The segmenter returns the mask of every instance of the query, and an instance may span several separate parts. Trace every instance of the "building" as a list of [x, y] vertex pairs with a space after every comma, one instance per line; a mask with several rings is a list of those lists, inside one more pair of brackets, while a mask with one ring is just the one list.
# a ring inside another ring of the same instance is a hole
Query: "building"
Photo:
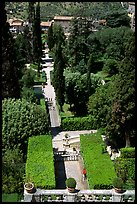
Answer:
[[135, 31], [135, 2], [128, 2], [128, 15], [131, 19], [131, 23], [130, 26], [131, 24], [131, 29]]
[[25, 22], [23, 20], [14, 18], [15, 19], [10, 19], [6, 21], [9, 23], [10, 27], [10, 31], [13, 33], [15, 33], [15, 34], [19, 32], [23, 32], [24, 28], [24, 26]]
[[51, 21], [46, 21], [48, 22], [41, 22], [40, 26], [41, 24], [41, 30], [45, 33], [47, 33], [48, 29], [51, 25]]
[[68, 35], [69, 35], [70, 29], [70, 24], [71, 20], [75, 17], [69, 16], [55, 16], [54, 19], [54, 23], [60, 24], [61, 25], [63, 29], [65, 34]]

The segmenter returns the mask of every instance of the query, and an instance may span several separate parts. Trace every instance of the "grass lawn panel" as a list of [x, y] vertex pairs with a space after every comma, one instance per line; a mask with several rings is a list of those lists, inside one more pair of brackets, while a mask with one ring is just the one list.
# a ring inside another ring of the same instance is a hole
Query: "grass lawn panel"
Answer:
[[54, 164], [53, 157], [54, 159], [53, 152], [52, 143], [52, 139], [51, 135], [39, 135], [41, 136], [36, 136], [29, 138], [28, 144], [28, 148], [26, 166], [26, 178], [30, 178], [31, 181], [34, 182], [35, 186], [39, 188], [47, 189], [51, 189], [55, 188], [55, 177]]
[[113, 163], [110, 159], [110, 157], [107, 152], [102, 154], [102, 150], [101, 143], [103, 142], [100, 134], [98, 133], [93, 133], [95, 134], [81, 135], [80, 136], [80, 147], [81, 151], [84, 161], [85, 166], [87, 169], [87, 175], [90, 189], [105, 189], [107, 188], [108, 189], [112, 187], [113, 178], [117, 177], [116, 176], [116, 174]]

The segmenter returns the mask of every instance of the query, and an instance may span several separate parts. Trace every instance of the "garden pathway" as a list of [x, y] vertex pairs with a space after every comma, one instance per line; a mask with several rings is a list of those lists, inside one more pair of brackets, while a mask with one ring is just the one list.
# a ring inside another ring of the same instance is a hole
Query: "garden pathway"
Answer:
[[[80, 138], [79, 136], [80, 132], [82, 133], [86, 133], [87, 131], [77, 131], [62, 132], [60, 129], [60, 120], [57, 107], [56, 104], [54, 87], [51, 85], [50, 78], [50, 71], [54, 69], [52, 67], [48, 67], [43, 69], [46, 73], [47, 75], [47, 86], [46, 84], [44, 89], [43, 87], [43, 92], [45, 99], [53, 103], [49, 107], [49, 111], [51, 124], [53, 140], [52, 139], [53, 147], [54, 148], [58, 148], [59, 152], [60, 151], [64, 150], [63, 145], [63, 139], [65, 134], [67, 133], [69, 134], [71, 139], [70, 140], [71, 143], [78, 143], [80, 142]], [[70, 177], [74, 177], [76, 180], [77, 184], [76, 188], [79, 189], [88, 189], [87, 181], [82, 181], [82, 166], [83, 164], [78, 161], [62, 161], [64, 162], [59, 161], [55, 163], [57, 187], [58, 188], [66, 188], [65, 186], [65, 182], [66, 178]], [[91, 132], [92, 131], [88, 131], [89, 132]], [[53, 108], [54, 106], [54, 110]]]

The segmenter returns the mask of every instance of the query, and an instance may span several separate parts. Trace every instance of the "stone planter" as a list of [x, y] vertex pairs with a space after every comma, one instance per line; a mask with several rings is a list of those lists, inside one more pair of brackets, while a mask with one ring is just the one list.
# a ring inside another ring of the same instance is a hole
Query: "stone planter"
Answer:
[[114, 188], [115, 192], [118, 193], [123, 193], [123, 190], [119, 188]]
[[69, 193], [74, 193], [75, 192], [75, 188], [73, 188], [67, 187]]

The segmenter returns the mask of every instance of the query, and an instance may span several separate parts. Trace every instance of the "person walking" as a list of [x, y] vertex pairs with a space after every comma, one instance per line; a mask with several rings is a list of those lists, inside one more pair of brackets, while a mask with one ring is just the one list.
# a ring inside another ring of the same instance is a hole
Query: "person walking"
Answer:
[[82, 175], [83, 173], [83, 182], [86, 178], [86, 174], [87, 174], [86, 168], [83, 168]]

